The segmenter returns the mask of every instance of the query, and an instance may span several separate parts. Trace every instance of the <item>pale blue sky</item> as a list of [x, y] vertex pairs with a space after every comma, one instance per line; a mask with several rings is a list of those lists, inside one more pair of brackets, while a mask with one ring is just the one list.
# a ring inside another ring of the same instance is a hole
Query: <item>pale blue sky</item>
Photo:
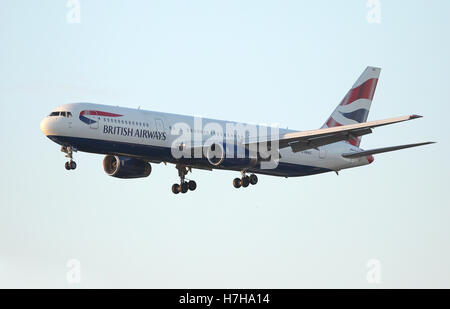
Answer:
[[[8, 1], [2, 1], [0, 13], [0, 101], [2, 109], [1, 133], [0, 287], [154, 287], [194, 288], [407, 287], [450, 287], [450, 201], [448, 193], [449, 153], [448, 105], [450, 40], [450, 1], [381, 1], [381, 24], [366, 23], [366, 0], [338, 1], [141, 1], [81, 0], [81, 24], [67, 24], [67, 1]], [[261, 176], [259, 185], [241, 191], [231, 187], [235, 172], [196, 171], [191, 175], [198, 183], [197, 191], [181, 196], [172, 195], [170, 187], [178, 178], [174, 166], [154, 165], [150, 178], [126, 181], [112, 178], [103, 173], [101, 155], [76, 153], [77, 170], [69, 173], [64, 169], [65, 155], [39, 131], [39, 121], [60, 103], [84, 101], [256, 123], [275, 123], [299, 130], [319, 128], [367, 65], [383, 67], [369, 120], [416, 113], [426, 118], [375, 130], [374, 134], [362, 138], [363, 149], [431, 140], [439, 144], [376, 156], [373, 165], [331, 174], [289, 179]], [[73, 257], [81, 261], [82, 281], [77, 286], [66, 283], [66, 262]], [[367, 260], [379, 259], [382, 267], [382, 285], [367, 284]]]

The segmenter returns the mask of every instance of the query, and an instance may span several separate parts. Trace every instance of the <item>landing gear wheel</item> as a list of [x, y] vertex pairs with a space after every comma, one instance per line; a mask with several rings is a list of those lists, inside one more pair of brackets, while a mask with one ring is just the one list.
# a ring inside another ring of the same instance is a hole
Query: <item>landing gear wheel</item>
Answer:
[[250, 178], [248, 176], [244, 176], [246, 177], [243, 177], [241, 181], [242, 187], [246, 188], [247, 187], [248, 187], [250, 183]]
[[174, 194], [178, 194], [180, 191], [180, 185], [178, 184], [173, 184], [172, 187], [172, 191]]
[[235, 178], [233, 181], [233, 186], [237, 189], [241, 187], [241, 179], [239, 178]]
[[188, 181], [185, 180], [185, 176], [189, 173], [187, 172], [192, 172], [190, 167], [181, 164], [177, 164], [176, 167], [178, 171], [178, 175], [180, 178], [180, 183], [176, 188], [174, 184], [172, 187], [172, 190], [175, 194], [174, 190], [177, 189], [177, 193], [181, 192], [182, 193], [187, 193], [188, 191], [192, 191], [196, 190], [197, 186], [196, 182], [192, 180]]
[[183, 194], [187, 192], [189, 190], [189, 186], [187, 182], [183, 182], [181, 185], [181, 193], [183, 193]]
[[69, 161], [65, 163], [65, 169], [68, 170], [72, 170], [76, 169], [77, 166], [75, 161]]
[[249, 182], [250, 180], [250, 184], [255, 185], [256, 185], [258, 181], [258, 177], [254, 174], [251, 174], [250, 177]]
[[69, 166], [70, 164], [70, 169], [75, 170], [77, 166], [76, 162], [74, 161], [70, 161]]
[[195, 181], [192, 180], [188, 182], [188, 187], [190, 191], [194, 191], [195, 190], [197, 186]]

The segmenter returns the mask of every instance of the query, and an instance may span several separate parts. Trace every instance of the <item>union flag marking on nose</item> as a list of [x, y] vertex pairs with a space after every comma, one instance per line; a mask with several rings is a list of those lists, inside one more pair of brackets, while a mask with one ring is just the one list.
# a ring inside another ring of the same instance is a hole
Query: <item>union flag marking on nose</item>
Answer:
[[97, 121], [87, 117], [85, 116], [94, 116], [113, 117], [119, 117], [123, 116], [123, 115], [112, 113], [95, 110], [84, 110], [80, 112], [79, 119], [83, 122], [89, 125], [97, 122]]

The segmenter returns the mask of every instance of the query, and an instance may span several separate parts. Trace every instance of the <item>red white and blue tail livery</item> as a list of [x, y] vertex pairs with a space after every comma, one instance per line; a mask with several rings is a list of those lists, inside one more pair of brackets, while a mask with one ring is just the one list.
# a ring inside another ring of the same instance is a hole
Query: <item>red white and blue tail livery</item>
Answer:
[[[347, 125], [366, 122], [367, 120], [371, 105], [375, 92], [380, 74], [381, 68], [368, 67], [361, 75], [336, 108], [322, 127], [322, 128], [326, 128]], [[359, 147], [362, 138], [356, 138], [348, 141], [353, 145]]]
[[68, 160], [64, 166], [68, 171], [77, 168], [72, 153], [80, 151], [105, 155], [103, 166], [106, 173], [111, 176], [124, 179], [146, 177], [152, 172], [151, 164], [172, 163], [177, 168], [180, 182], [172, 185], [172, 192], [176, 194], [195, 190], [198, 186], [194, 180], [188, 180], [184, 177], [194, 169], [214, 170], [218, 169], [239, 172], [240, 176], [233, 179], [233, 187], [238, 188], [258, 184], [258, 174], [286, 177], [306, 176], [328, 172], [338, 172], [345, 169], [366, 165], [374, 161], [373, 155], [433, 143], [426, 142], [364, 150], [360, 148], [361, 137], [372, 132], [376, 127], [407, 121], [422, 117], [417, 115], [410, 115], [368, 122], [368, 116], [380, 75], [381, 68], [367, 67], [319, 130], [300, 131], [205, 118], [88, 103], [75, 103], [59, 106], [41, 121], [41, 130], [50, 139], [60, 145]]

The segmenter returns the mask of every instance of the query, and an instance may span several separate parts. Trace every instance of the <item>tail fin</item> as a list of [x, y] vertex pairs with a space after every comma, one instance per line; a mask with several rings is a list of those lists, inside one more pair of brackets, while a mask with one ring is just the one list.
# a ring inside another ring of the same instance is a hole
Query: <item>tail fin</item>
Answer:
[[[381, 69], [374, 67], [367, 67], [333, 112], [325, 123], [322, 128], [334, 127], [359, 123], [366, 122], [378, 81]], [[361, 141], [360, 137], [353, 139], [347, 141], [355, 146], [359, 147]]]

